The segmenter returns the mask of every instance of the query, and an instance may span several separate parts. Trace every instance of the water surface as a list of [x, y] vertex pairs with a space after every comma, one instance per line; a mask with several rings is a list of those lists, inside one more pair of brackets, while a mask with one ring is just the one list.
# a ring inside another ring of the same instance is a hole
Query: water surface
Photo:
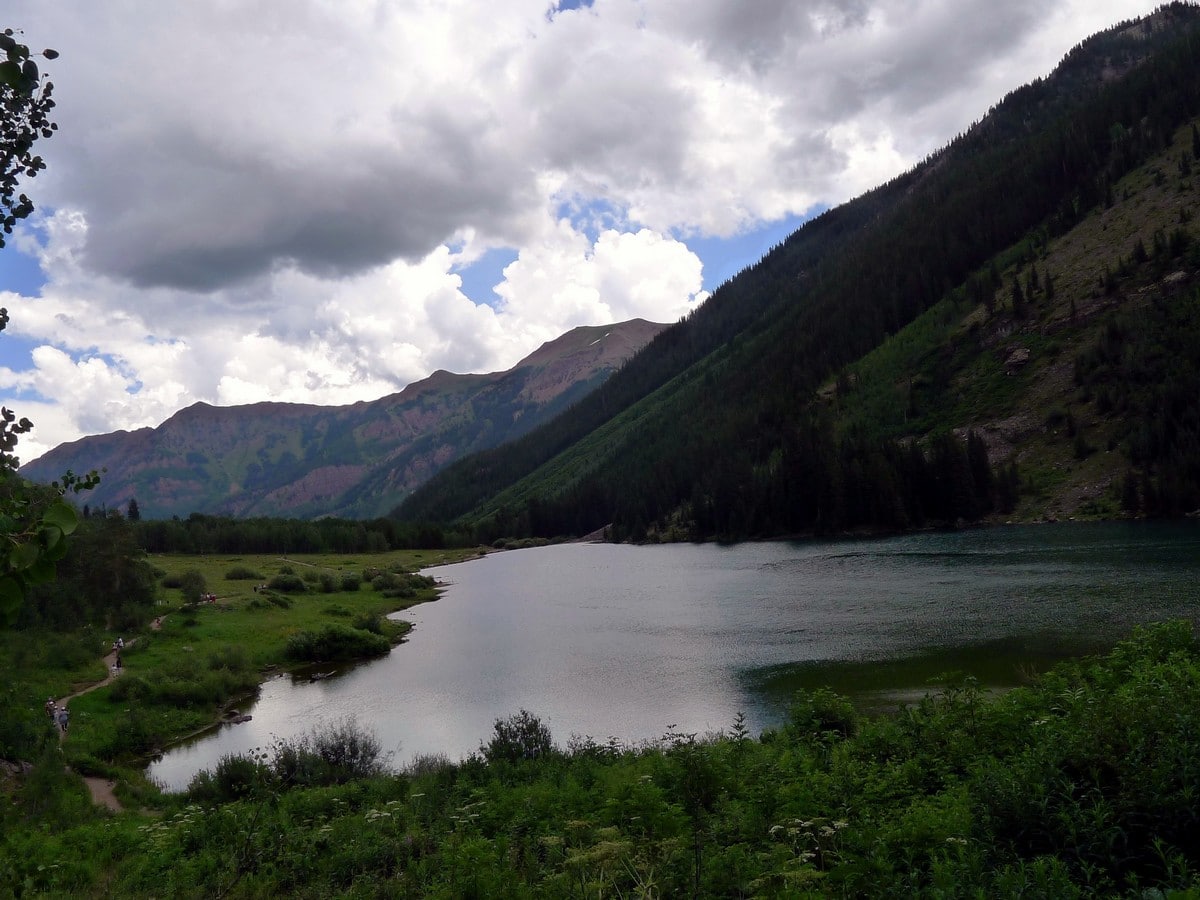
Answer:
[[974, 674], [990, 685], [1007, 686], [1065, 656], [1105, 649], [1139, 623], [1175, 618], [1200, 619], [1200, 528], [1194, 525], [1065, 524], [910, 535], [879, 540], [647, 546], [574, 544], [501, 553], [428, 571], [446, 585], [441, 600], [399, 614], [416, 625], [409, 639], [381, 661], [347, 668], [317, 681], [283, 675], [264, 684], [250, 723], [226, 727], [170, 752], [150, 767], [150, 776], [175, 789], [226, 753], [246, 751], [348, 715], [376, 731], [397, 765], [426, 752], [457, 759], [479, 748], [497, 718], [526, 707], [546, 721], [560, 744], [575, 734], [632, 743], [657, 738], [671, 725], [686, 733], [728, 729], [741, 711], [754, 731], [779, 722], [795, 689], [829, 683], [870, 710], [921, 695], [933, 675], [953, 669]]

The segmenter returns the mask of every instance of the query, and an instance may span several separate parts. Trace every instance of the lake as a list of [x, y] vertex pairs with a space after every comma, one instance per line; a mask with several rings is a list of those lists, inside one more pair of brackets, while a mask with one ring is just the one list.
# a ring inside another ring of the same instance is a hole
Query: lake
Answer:
[[247, 723], [225, 726], [167, 752], [147, 773], [170, 789], [182, 789], [198, 770], [213, 766], [224, 754], [247, 751], [349, 715], [376, 733], [398, 766], [420, 754], [441, 753], [458, 760], [488, 739], [495, 719], [527, 708], [547, 723], [560, 746], [574, 735], [632, 743], [659, 738], [671, 727], [684, 734], [728, 730], [740, 711], [755, 732], [781, 721], [794, 690], [828, 684], [870, 712], [920, 698], [940, 672], [969, 672], [993, 688], [1008, 687], [1064, 657], [1106, 649], [1140, 623], [1179, 618], [1200, 620], [1200, 527], [1194, 523], [1073, 523], [914, 534], [884, 539], [654, 546], [572, 544], [497, 553], [473, 561], [427, 570], [446, 587], [440, 599], [397, 614], [416, 625], [408, 640], [379, 661], [319, 673], [328, 677], [280, 676], [265, 682]]

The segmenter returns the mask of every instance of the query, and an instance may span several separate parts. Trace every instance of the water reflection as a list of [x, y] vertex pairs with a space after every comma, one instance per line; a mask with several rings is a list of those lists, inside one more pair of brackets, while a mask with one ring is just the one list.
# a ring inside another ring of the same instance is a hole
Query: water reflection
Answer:
[[669, 724], [689, 733], [728, 729], [740, 710], [755, 730], [777, 722], [795, 688], [826, 684], [880, 706], [923, 689], [931, 675], [953, 669], [971, 671], [990, 684], [1004, 684], [1061, 656], [1104, 648], [1138, 622], [1197, 616], [1200, 527], [1106, 524], [994, 529], [860, 541], [663, 546], [569, 545], [503, 553], [428, 572], [448, 585], [443, 599], [400, 614], [415, 624], [409, 639], [383, 660], [336, 672], [316, 681], [281, 676], [265, 683], [251, 720], [170, 751], [149, 773], [171, 787], [182, 787], [196, 770], [213, 765], [223, 754], [267, 746], [276, 736], [293, 736], [322, 721], [353, 715], [378, 734], [398, 764], [425, 752], [460, 757], [478, 748], [496, 718], [526, 707], [547, 721], [559, 743], [574, 734], [633, 742], [660, 737]]

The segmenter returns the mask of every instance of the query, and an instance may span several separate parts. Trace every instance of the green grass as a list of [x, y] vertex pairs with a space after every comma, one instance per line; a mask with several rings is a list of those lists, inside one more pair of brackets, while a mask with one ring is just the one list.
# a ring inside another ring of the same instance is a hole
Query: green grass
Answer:
[[[477, 556], [478, 550], [398, 551], [383, 554], [270, 556], [266, 555], [156, 555], [150, 558], [164, 582], [177, 583], [185, 572], [198, 571], [217, 600], [185, 608], [179, 588], [160, 588], [161, 629], [122, 635], [133, 642], [123, 653], [124, 670], [116, 682], [71, 700], [72, 725], [63, 747], [68, 757], [86, 770], [114, 761], [131, 762], [214, 723], [226, 705], [253, 692], [265, 673], [293, 666], [286, 654], [288, 640], [304, 632], [320, 633], [332, 624], [370, 626], [394, 644], [399, 642], [410, 626], [385, 619], [388, 614], [437, 598], [434, 588], [423, 587], [406, 596], [389, 596], [372, 588], [365, 577], [358, 591], [341, 591], [342, 575], [379, 571], [408, 571]], [[73, 636], [0, 631], [0, 665], [14, 676], [9, 687], [13, 708], [39, 710], [48, 695], [59, 697], [103, 679], [108, 674], [100, 657], [110, 649], [117, 634], [89, 628]], [[306, 593], [256, 592], [255, 587], [288, 570], [302, 578]], [[248, 568], [264, 576], [263, 582], [226, 579], [227, 572]], [[324, 591], [320, 576], [333, 576], [334, 591]]]

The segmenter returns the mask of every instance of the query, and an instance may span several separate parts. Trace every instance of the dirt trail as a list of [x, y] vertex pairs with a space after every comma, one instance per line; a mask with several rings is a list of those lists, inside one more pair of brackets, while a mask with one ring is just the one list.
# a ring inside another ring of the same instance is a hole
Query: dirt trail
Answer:
[[[84, 776], [83, 779], [88, 788], [94, 802], [115, 812], [120, 812], [123, 808], [113, 792], [114, 782], [108, 779]], [[115, 648], [103, 658], [107, 673], [105, 678], [54, 701], [57, 707], [66, 708], [70, 700], [109, 684], [120, 675], [121, 670], [115, 668], [119, 651]], [[66, 739], [67, 733], [59, 728], [58, 734], [60, 743]], [[156, 630], [160, 627], [160, 619], [156, 619], [151, 627]], [[137, 639], [131, 639], [125, 643], [126, 648], [134, 643]]]

